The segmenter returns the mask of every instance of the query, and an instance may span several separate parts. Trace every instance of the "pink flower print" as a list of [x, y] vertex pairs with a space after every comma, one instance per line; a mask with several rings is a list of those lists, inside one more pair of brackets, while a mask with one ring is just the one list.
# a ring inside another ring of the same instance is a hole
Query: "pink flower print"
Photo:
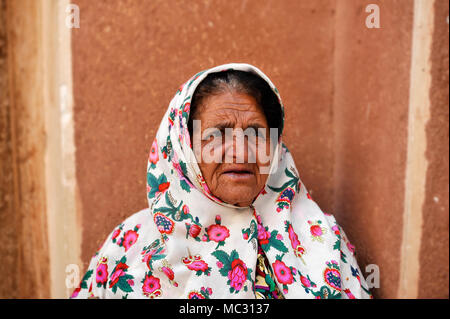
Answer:
[[327, 265], [323, 274], [323, 277], [326, 284], [331, 288], [335, 289], [339, 291], [341, 290], [341, 277], [338, 264], [335, 260], [331, 260], [331, 261], [326, 263]]
[[267, 231], [265, 229], [261, 224], [258, 224], [258, 238], [260, 245], [265, 245], [269, 243], [269, 241], [271, 234]]
[[296, 247], [300, 245], [300, 240], [299, 242], [298, 237], [297, 235], [293, 229], [292, 225], [290, 223], [288, 229], [289, 238], [291, 242], [291, 246], [295, 249]]
[[222, 262], [218, 261], [217, 264], [216, 264], [219, 269], [223, 268], [223, 266], [224, 266]]
[[194, 291], [193, 291], [188, 294], [188, 299], [205, 299], [205, 298], [201, 293]]
[[136, 242], [139, 236], [139, 235], [136, 231], [132, 230], [128, 230], [124, 235], [122, 244], [124, 247], [126, 252], [135, 242]]
[[291, 242], [291, 245], [294, 250], [295, 255], [298, 257], [302, 258], [302, 256], [305, 252], [305, 250], [303, 246], [301, 246], [301, 244], [299, 240], [297, 235], [293, 229], [292, 225], [290, 224], [289, 223], [288, 230], [289, 238]]
[[350, 289], [345, 289], [344, 291], [349, 299], [356, 299], [354, 295], [351, 293]]
[[72, 299], [77, 297], [81, 289], [81, 287], [77, 287], [73, 292], [70, 298], [72, 298]]
[[349, 249], [352, 254], [354, 254], [355, 250], [355, 246], [353, 245], [349, 242], [345, 243], [347, 244], [347, 248]]
[[248, 233], [244, 232], [243, 235], [244, 240], [248, 240]]
[[172, 164], [174, 168], [177, 172], [180, 178], [184, 177], [184, 175], [176, 153], [175, 153], [172, 160]]
[[116, 267], [114, 272], [112, 274], [110, 279], [110, 283], [109, 288], [113, 287], [119, 280], [124, 274], [125, 276], [125, 270], [128, 269], [128, 265], [127, 265], [124, 263], [119, 263]]
[[334, 230], [335, 235], [340, 235], [339, 227], [336, 225], [335, 224], [332, 228], [333, 232]]
[[307, 222], [311, 225], [310, 228], [310, 232], [312, 236], [312, 240], [317, 240], [315, 241], [323, 242], [323, 238], [321, 237], [326, 231], [326, 229], [320, 226], [322, 222], [319, 220], [315, 222], [309, 221]]
[[[147, 252], [146, 252], [142, 260], [145, 264], [146, 263], [150, 271], [152, 269], [151, 266], [151, 260], [154, 254], [155, 255], [157, 251], [158, 250], [153, 249]], [[141, 253], [144, 254], [144, 252]]]
[[205, 261], [201, 260], [198, 260], [191, 263], [192, 264], [187, 265], [188, 269], [196, 271], [201, 271], [203, 272], [207, 270], [208, 269], [208, 265]]
[[195, 224], [194, 224], [190, 226], [189, 231], [189, 235], [194, 238], [196, 238], [199, 234], [201, 230], [201, 227]]
[[144, 280], [142, 288], [143, 294], [148, 297], [153, 298], [157, 297], [161, 295], [161, 292], [160, 287], [161, 289], [160, 281], [159, 279], [151, 275], [147, 274]]
[[189, 112], [190, 110], [190, 103], [185, 103], [183, 110], [183, 112]]
[[184, 215], [188, 215], [189, 213], [189, 207], [187, 205], [183, 205], [182, 210], [182, 211]]
[[304, 276], [300, 276], [300, 280], [302, 284], [306, 287], [311, 287], [311, 283], [309, 279], [308, 278]]
[[106, 284], [108, 277], [108, 273], [107, 258], [103, 256], [97, 266], [96, 273], [96, 280], [97, 286], [106, 285]]
[[128, 279], [127, 282], [130, 286], [133, 286], [134, 285], [134, 281], [132, 279]]
[[240, 291], [242, 288], [247, 278], [248, 271], [246, 266], [244, 262], [243, 261], [239, 259], [234, 259], [231, 265], [231, 269], [228, 273], [228, 279], [230, 279], [230, 286], [234, 288], [236, 291]]
[[212, 240], [216, 242], [221, 242], [223, 241], [230, 236], [229, 231], [225, 226], [221, 226], [221, 225], [216, 224], [209, 227], [208, 228], [207, 233], [210, 240]]
[[187, 266], [187, 268], [191, 270], [204, 272], [208, 270], [208, 264], [204, 261], [203, 261], [199, 255], [194, 256], [185, 257], [182, 259], [183, 263]]
[[315, 236], [321, 236], [323, 234], [322, 231], [321, 227], [318, 225], [315, 225], [311, 226], [310, 230], [312, 235]]
[[168, 267], [163, 267], [162, 266], [161, 271], [165, 273], [165, 275], [170, 279], [168, 280], [173, 280], [174, 278], [174, 273], [172, 269]]
[[281, 234], [277, 234], [276, 239], [279, 240], [283, 240], [283, 236]]
[[293, 276], [290, 269], [285, 264], [285, 263], [279, 260], [276, 260], [272, 265], [276, 277], [279, 282], [284, 285], [291, 284], [292, 284], [293, 280]]
[[149, 160], [152, 164], [156, 164], [158, 161], [159, 160], [158, 151], [157, 139], [155, 139], [152, 144], [149, 156]]
[[112, 240], [115, 240], [119, 235], [121, 231], [120, 229], [117, 229], [113, 232], [112, 236]]

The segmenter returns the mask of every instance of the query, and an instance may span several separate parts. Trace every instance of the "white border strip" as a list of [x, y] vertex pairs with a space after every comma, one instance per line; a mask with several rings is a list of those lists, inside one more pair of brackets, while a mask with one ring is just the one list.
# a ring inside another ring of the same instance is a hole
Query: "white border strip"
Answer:
[[426, 125], [430, 117], [431, 59], [432, 38], [434, 26], [434, 0], [414, 0], [414, 18], [413, 22], [410, 79], [409, 106], [407, 145], [407, 154], [403, 222], [403, 233], [401, 249], [400, 280], [398, 288], [398, 298], [418, 298], [420, 262], [420, 251], [422, 232], [422, 212], [424, 208], [426, 177], [428, 163], [425, 152], [427, 147], [426, 134]]
[[[72, 75], [71, 30], [65, 25], [66, 13], [66, 7], [70, 4], [70, 0], [61, 0], [57, 1], [41, 1], [43, 32], [42, 40], [44, 68], [46, 147], [45, 161], [46, 167], [47, 214], [49, 249], [50, 275], [50, 290], [52, 298], [67, 298], [74, 289], [73, 284], [78, 285], [79, 278], [73, 273], [74, 269], [81, 270], [81, 225], [77, 209], [75, 162], [75, 151], [73, 109]], [[71, 269], [69, 273], [65, 273], [67, 269]], [[70, 276], [72, 280], [65, 280]]]

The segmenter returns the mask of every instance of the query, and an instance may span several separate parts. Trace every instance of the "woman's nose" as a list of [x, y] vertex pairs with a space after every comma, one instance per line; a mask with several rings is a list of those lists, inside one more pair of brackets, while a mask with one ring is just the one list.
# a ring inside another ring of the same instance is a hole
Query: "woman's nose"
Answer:
[[231, 134], [225, 137], [225, 163], [255, 163], [256, 161], [255, 153], [253, 149], [248, 141], [248, 139], [241, 129], [234, 129], [232, 135]]

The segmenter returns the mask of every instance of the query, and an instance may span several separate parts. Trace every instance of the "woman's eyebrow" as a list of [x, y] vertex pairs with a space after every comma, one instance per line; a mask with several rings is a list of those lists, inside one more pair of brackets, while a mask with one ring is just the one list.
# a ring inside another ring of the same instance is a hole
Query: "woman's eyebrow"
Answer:
[[[221, 122], [209, 125], [208, 128], [216, 128], [219, 130], [223, 130], [227, 128], [234, 128], [235, 124], [233, 122], [227, 121], [223, 121], [225, 122]], [[262, 128], [266, 128], [264, 124], [259, 122], [252, 122], [242, 128], [244, 129], [251, 128], [258, 130], [256, 129]]]
[[223, 122], [216, 123], [213, 125], [210, 126], [216, 128], [218, 128], [216, 129], [223, 130], [227, 128], [234, 128], [234, 123], [230, 121], [221, 121]]
[[246, 128], [252, 128], [257, 129], [261, 128], [265, 128], [267, 127], [263, 124], [259, 122], [256, 122], [248, 124]]

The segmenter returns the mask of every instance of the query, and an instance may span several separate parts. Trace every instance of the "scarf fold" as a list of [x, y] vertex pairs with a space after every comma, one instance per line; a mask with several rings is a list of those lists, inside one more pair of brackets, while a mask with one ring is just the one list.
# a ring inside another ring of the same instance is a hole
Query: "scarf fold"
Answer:
[[252, 65], [234, 63], [219, 66], [198, 73], [181, 86], [170, 103], [161, 123], [149, 154], [147, 172], [147, 194], [149, 207], [131, 216], [116, 227], [93, 257], [88, 269], [79, 286], [73, 293], [72, 298], [182, 298], [197, 299], [220, 298], [254, 298], [258, 296], [254, 286], [257, 269], [258, 247], [263, 251], [273, 274], [273, 282], [285, 298], [372, 298], [356, 261], [354, 249], [332, 215], [324, 213], [314, 201], [301, 181], [293, 159], [280, 137], [275, 149], [269, 176], [264, 188], [250, 207], [238, 207], [222, 202], [211, 194], [203, 178], [193, 152], [187, 126], [192, 96], [197, 86], [208, 74], [232, 69], [256, 73], [267, 82], [278, 97], [283, 108], [278, 91], [268, 77]]

